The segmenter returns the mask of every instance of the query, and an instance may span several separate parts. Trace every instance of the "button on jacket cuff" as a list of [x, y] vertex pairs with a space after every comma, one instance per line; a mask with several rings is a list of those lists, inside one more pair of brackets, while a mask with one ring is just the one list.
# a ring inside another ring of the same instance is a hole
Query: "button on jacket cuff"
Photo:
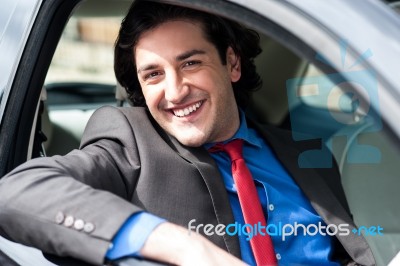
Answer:
[[146, 212], [141, 212], [133, 215], [125, 222], [117, 233], [113, 240], [111, 245], [106, 255], [106, 259], [114, 260], [126, 256], [133, 256], [140, 257], [141, 255], [139, 251], [143, 246], [152, 231], [160, 224], [167, 221], [166, 220]]

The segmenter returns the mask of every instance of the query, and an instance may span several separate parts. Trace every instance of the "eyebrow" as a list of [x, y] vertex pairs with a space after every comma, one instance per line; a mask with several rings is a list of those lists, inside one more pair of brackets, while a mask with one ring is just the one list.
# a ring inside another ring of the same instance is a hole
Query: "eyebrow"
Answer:
[[207, 53], [203, 50], [200, 50], [194, 49], [189, 51], [182, 53], [184, 54], [179, 55], [176, 57], [176, 61], [182, 61], [191, 57], [192, 56], [200, 54], [204, 54]]
[[147, 64], [149, 65], [145, 65], [141, 67], [137, 70], [137, 74], [140, 74], [140, 72], [145, 71], [156, 69], [159, 66], [155, 64]]
[[[200, 50], [194, 49], [189, 51], [188, 51], [176, 56], [175, 60], [178, 61], [182, 61], [191, 57], [195, 55], [201, 54], [205, 54], [207, 53], [203, 50]], [[156, 64], [149, 64], [141, 67], [137, 69], [137, 74], [140, 74], [140, 72], [145, 71], [152, 70], [158, 68], [158, 65]]]

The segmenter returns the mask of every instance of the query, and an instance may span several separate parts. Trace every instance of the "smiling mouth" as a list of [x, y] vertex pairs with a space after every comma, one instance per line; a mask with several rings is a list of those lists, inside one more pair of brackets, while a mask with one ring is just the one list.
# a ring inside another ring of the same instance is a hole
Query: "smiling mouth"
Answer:
[[184, 117], [189, 115], [195, 112], [202, 106], [203, 102], [204, 101], [200, 101], [190, 106], [180, 109], [173, 109], [172, 112], [176, 117]]

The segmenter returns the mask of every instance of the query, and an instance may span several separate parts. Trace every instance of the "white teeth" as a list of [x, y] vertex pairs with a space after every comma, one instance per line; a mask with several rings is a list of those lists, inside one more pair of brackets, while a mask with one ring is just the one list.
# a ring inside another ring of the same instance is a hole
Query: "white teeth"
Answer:
[[202, 102], [199, 102], [191, 106], [187, 107], [183, 109], [175, 110], [173, 110], [174, 115], [178, 117], [181, 117], [186, 116], [193, 112], [195, 112], [202, 104]]

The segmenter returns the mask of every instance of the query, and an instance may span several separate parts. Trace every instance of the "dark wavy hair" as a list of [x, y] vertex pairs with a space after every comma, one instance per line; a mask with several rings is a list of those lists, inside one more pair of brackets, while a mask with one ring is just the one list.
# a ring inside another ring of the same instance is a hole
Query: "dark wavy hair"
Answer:
[[196, 10], [183, 7], [143, 0], [136, 0], [130, 8], [128, 13], [122, 22], [115, 46], [114, 70], [118, 81], [126, 90], [130, 101], [136, 106], [146, 106], [145, 100], [138, 79], [134, 58], [134, 48], [143, 33], [152, 29], [163, 23], [173, 20], [181, 19], [199, 22], [202, 25], [205, 38], [216, 47], [220, 58], [223, 64], [226, 65], [226, 52], [229, 45], [241, 59], [241, 78], [236, 82], [232, 84], [234, 91], [236, 101], [240, 107], [245, 108], [250, 97], [250, 93], [260, 88], [262, 84], [261, 79], [256, 70], [254, 62], [254, 58], [262, 52], [259, 43], [260, 39], [258, 33], [252, 30], [248, 29], [233, 21], [214, 15]]

